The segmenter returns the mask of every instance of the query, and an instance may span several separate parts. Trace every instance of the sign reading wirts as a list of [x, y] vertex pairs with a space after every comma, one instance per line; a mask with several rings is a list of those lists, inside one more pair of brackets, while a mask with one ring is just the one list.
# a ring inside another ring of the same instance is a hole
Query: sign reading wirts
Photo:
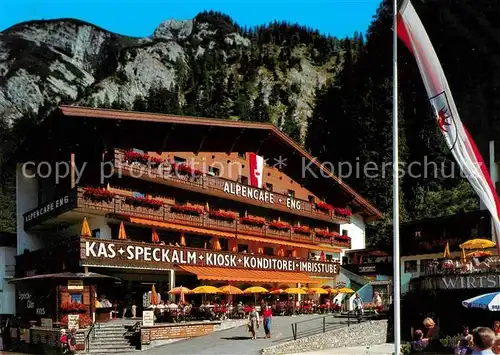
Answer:
[[181, 248], [161, 245], [153, 246], [117, 241], [95, 241], [82, 238], [81, 243], [81, 258], [84, 265], [96, 265], [132, 268], [133, 267], [168, 269], [181, 265], [206, 266], [228, 268], [237, 268], [257, 270], [267, 270], [301, 272], [323, 276], [332, 276], [338, 274], [339, 268], [337, 263], [329, 262], [312, 261], [261, 255], [241, 254], [197, 249]]

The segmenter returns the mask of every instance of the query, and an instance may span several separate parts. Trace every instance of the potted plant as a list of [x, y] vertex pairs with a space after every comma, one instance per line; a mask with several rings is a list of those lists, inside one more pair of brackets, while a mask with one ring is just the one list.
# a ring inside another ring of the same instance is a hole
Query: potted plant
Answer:
[[329, 213], [333, 211], [334, 209], [335, 208], [331, 205], [323, 201], [321, 201], [315, 204], [317, 209], [321, 210], [321, 211]]

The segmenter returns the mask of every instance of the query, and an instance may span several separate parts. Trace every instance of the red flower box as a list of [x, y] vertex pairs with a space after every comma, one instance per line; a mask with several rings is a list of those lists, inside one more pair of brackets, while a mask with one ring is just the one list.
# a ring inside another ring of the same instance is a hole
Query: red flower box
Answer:
[[227, 220], [228, 221], [233, 221], [237, 219], [237, 214], [231, 212], [215, 210], [211, 210], [210, 212], [209, 210], [209, 216], [215, 219]]
[[185, 205], [176, 205], [171, 207], [171, 211], [185, 214], [194, 215], [200, 215], [203, 213], [203, 209], [201, 207]]
[[341, 235], [337, 234], [336, 236], [335, 234], [335, 239], [339, 241], [348, 242], [352, 239], [350, 237], [345, 235]]
[[84, 198], [90, 199], [96, 201], [111, 201], [114, 197], [114, 193], [103, 188], [99, 188], [85, 187], [84, 190]]
[[273, 229], [282, 230], [290, 230], [291, 227], [289, 223], [280, 221], [273, 221], [269, 223], [269, 227]]
[[60, 308], [65, 311], [69, 311], [69, 312], [73, 311], [77, 311], [84, 310], [85, 308], [85, 306], [83, 304], [75, 302], [69, 303], [71, 302], [66, 302], [62, 304]]
[[199, 176], [203, 175], [203, 171], [194, 168], [190, 166], [186, 163], [171, 163], [172, 169], [175, 173], [182, 175], [188, 175]]
[[[82, 329], [90, 327], [92, 324], [93, 323], [91, 318], [88, 315], [84, 314], [80, 314], [79, 317], [79, 328], [83, 328]], [[66, 315], [61, 318], [61, 325], [66, 326], [68, 325], [68, 315]]]
[[310, 235], [311, 233], [311, 229], [307, 226], [295, 226], [293, 229], [294, 232], [299, 234]]
[[264, 218], [251, 216], [245, 216], [247, 217], [242, 217], [240, 218], [240, 222], [243, 224], [259, 226], [263, 227], [266, 223], [266, 221]]
[[342, 216], [346, 217], [350, 217], [352, 216], [352, 212], [348, 209], [344, 208], [335, 208], [335, 213]]
[[125, 200], [126, 203], [136, 206], [147, 207], [147, 208], [158, 209], [163, 206], [163, 201], [151, 199], [144, 197], [126, 197]]
[[151, 156], [149, 154], [136, 152], [132, 150], [128, 150], [130, 151], [125, 152], [125, 161], [129, 163], [136, 162], [143, 163], [141, 164], [146, 164], [150, 163], [154, 165], [158, 165], [163, 164], [164, 160], [160, 158]]
[[319, 201], [321, 202], [316, 203], [316, 208], [325, 212], [330, 212], [334, 210], [334, 207], [331, 205], [323, 201]]
[[316, 229], [315, 231], [315, 235], [318, 237], [323, 238], [325, 239], [334, 237], [337, 233], [335, 232], [331, 232], [326, 230], [320, 229]]

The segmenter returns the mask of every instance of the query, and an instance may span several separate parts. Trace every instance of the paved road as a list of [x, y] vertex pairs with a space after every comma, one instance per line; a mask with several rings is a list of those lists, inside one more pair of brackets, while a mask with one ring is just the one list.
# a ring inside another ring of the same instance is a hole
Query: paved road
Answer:
[[[286, 341], [293, 340], [291, 324], [298, 321], [311, 320], [310, 322], [306, 322], [298, 325], [298, 331], [299, 337], [305, 336], [309, 333], [316, 333], [322, 329], [323, 325], [321, 316], [317, 315], [309, 315], [293, 317], [288, 316], [282, 317], [274, 317], [272, 327], [272, 339], [265, 339], [262, 325], [259, 330], [258, 339], [252, 340], [246, 326], [235, 328], [213, 333], [205, 336], [184, 340], [152, 349], [140, 353], [142, 354], [153, 355], [175, 354], [182, 355], [216, 354], [218, 355], [233, 354], [256, 355], [264, 348], [278, 344]], [[346, 319], [338, 319], [331, 317], [327, 318], [326, 325], [327, 331], [333, 329], [345, 326]]]

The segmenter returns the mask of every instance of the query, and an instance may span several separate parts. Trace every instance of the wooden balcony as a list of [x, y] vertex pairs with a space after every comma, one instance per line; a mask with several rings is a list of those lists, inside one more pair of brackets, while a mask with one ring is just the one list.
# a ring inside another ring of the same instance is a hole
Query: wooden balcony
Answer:
[[266, 225], [258, 226], [242, 223], [238, 220], [225, 220], [213, 217], [205, 210], [198, 214], [189, 214], [177, 211], [176, 206], [168, 203], [164, 203], [154, 207], [138, 206], [134, 206], [127, 197], [117, 194], [113, 194], [107, 199], [97, 199], [85, 193], [83, 188], [77, 188], [77, 199], [76, 208], [82, 212], [92, 214], [98, 214], [114, 216], [127, 216], [164, 222], [173, 223], [239, 234], [248, 234], [263, 237], [267, 237], [272, 244], [272, 239], [290, 240], [312, 244], [322, 244], [346, 249], [350, 248], [350, 241], [332, 240], [327, 240], [317, 237], [312, 229], [310, 235], [293, 232], [293, 227], [289, 230], [278, 230]]
[[[114, 153], [114, 169], [115, 173], [156, 183], [160, 183], [173, 187], [187, 190], [217, 197], [268, 208], [328, 222], [340, 224], [345, 223], [350, 223], [350, 218], [337, 214], [333, 211], [324, 211], [316, 208], [311, 202], [291, 197], [287, 195], [267, 190], [244, 186], [239, 184], [234, 181], [212, 176], [206, 174], [195, 176], [192, 174], [181, 174], [175, 171], [169, 163], [165, 162], [160, 165], [144, 164], [136, 162], [132, 163], [128, 163], [125, 158], [125, 151], [116, 149]], [[257, 190], [256, 194], [267, 196], [272, 195], [272, 197], [263, 201], [234, 193], [236, 189], [242, 188], [249, 189], [253, 191]]]

